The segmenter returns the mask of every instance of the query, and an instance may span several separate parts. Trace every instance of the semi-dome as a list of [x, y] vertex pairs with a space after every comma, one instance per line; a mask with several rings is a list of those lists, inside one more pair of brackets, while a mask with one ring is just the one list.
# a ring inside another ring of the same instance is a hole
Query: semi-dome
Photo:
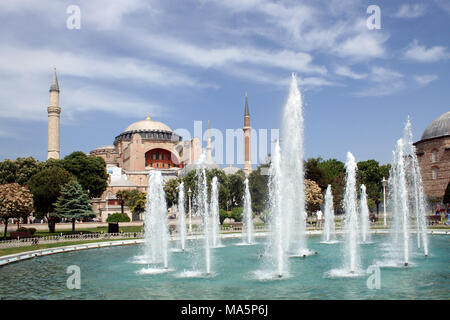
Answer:
[[448, 111], [440, 116], [430, 123], [430, 124], [426, 129], [423, 134], [421, 140], [426, 140], [440, 137], [450, 135], [450, 111]]
[[143, 120], [135, 122], [130, 125], [126, 128], [124, 132], [139, 131], [165, 131], [172, 132], [171, 128], [169, 127], [165, 124], [164, 123], [147, 118], [146, 120]]

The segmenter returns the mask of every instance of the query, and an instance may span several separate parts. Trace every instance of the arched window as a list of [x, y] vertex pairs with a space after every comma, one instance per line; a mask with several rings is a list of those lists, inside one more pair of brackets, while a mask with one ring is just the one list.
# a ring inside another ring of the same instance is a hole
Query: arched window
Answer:
[[436, 163], [434, 162], [438, 162], [438, 149], [437, 151], [436, 149], [432, 151], [431, 156], [431, 162]]
[[439, 169], [436, 167], [435, 166], [432, 170], [432, 179], [434, 180], [438, 179], [438, 173]]

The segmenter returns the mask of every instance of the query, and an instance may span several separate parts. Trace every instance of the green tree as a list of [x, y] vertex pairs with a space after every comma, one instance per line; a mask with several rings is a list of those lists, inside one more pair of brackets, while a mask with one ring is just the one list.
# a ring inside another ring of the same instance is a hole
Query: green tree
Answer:
[[378, 215], [379, 211], [379, 205], [383, 199], [382, 186], [382, 181], [383, 177], [388, 178], [388, 174], [390, 166], [380, 166], [376, 160], [370, 159], [372, 160], [362, 161], [358, 162], [358, 171], [357, 175], [358, 183], [366, 186], [368, 198], [374, 201]]
[[269, 176], [268, 174], [269, 168], [269, 164], [262, 164], [255, 170], [250, 173], [249, 178], [249, 186], [252, 202], [252, 211], [255, 213], [261, 213], [265, 210], [267, 206], [268, 196], [268, 180]]
[[95, 198], [100, 197], [107, 187], [108, 175], [106, 169], [106, 164], [102, 157], [91, 157], [82, 152], [78, 151], [70, 154], [63, 159], [63, 165], [66, 170], [74, 175], [82, 186], [83, 190], [88, 191], [90, 198]]
[[15, 160], [11, 160], [7, 159], [1, 162], [0, 163], [0, 184], [12, 183], [15, 182], [21, 185], [25, 185], [31, 177], [43, 168], [43, 163], [40, 162], [32, 157], [28, 157], [26, 158], [18, 158]]
[[318, 162], [318, 166], [323, 172], [325, 180], [326, 185], [334, 183], [337, 177], [343, 173], [345, 174], [345, 165], [344, 163], [333, 158], [334, 159], [322, 160]]
[[121, 207], [121, 213], [124, 214], [124, 208], [125, 204], [128, 199], [129, 195], [129, 191], [127, 190], [120, 190], [116, 192], [116, 197]]
[[178, 188], [180, 184], [181, 179], [170, 179], [165, 183], [164, 188], [167, 204], [168, 208], [172, 207], [173, 205], [177, 205], [178, 201], [178, 195], [179, 191]]
[[227, 185], [228, 193], [227, 210], [231, 210], [235, 207], [239, 207], [243, 206], [243, 199], [245, 191], [245, 173], [240, 169], [237, 173], [227, 176]]
[[145, 211], [147, 194], [143, 192], [141, 192], [135, 189], [128, 191], [128, 194], [127, 199], [125, 203], [126, 205], [134, 215], [138, 215], [138, 216]]
[[55, 216], [59, 218], [64, 218], [72, 220], [72, 232], [75, 232], [75, 223], [77, 219], [88, 217], [94, 217], [95, 213], [92, 211], [92, 207], [91, 202], [88, 195], [82, 188], [79, 182], [75, 180], [72, 180], [62, 187], [60, 195], [56, 203], [54, 212], [50, 213], [51, 216]]
[[305, 178], [312, 181], [316, 182], [322, 190], [326, 189], [327, 185], [327, 182], [325, 178], [325, 173], [323, 169], [322, 170], [319, 164], [322, 159], [320, 158], [309, 158], [305, 163]]
[[5, 224], [4, 237], [5, 239], [7, 234], [8, 219], [13, 218], [26, 218], [33, 210], [33, 202], [32, 195], [29, 191], [28, 188], [24, 187], [17, 183], [1, 184], [0, 187], [0, 218], [4, 220]]
[[59, 196], [60, 196], [61, 188], [71, 180], [75, 179], [74, 176], [65, 170], [57, 166], [51, 168], [47, 168], [42, 170], [30, 178], [29, 182], [27, 183], [33, 196], [34, 205], [36, 216], [37, 218], [46, 217], [47, 219], [50, 232], [55, 232], [55, 224], [58, 218], [48, 215], [55, 211], [55, 204]]

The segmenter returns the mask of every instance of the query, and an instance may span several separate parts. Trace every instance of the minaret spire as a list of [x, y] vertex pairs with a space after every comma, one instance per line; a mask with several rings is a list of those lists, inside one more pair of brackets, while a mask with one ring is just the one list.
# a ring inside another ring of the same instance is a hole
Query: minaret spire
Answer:
[[252, 169], [251, 162], [251, 151], [250, 147], [251, 139], [251, 135], [250, 116], [248, 104], [248, 95], [246, 91], [245, 98], [245, 102], [244, 121], [244, 125], [243, 129], [244, 133], [244, 170], [247, 176], [251, 173]]
[[56, 67], [54, 67], [54, 70], [52, 82], [50, 88], [50, 92], [54, 91], [59, 92], [60, 90], [59, 91], [59, 87], [56, 71]]
[[60, 159], [60, 117], [61, 109], [59, 105], [59, 96], [60, 92], [56, 72], [56, 67], [54, 67], [53, 79], [52, 80], [49, 92], [50, 92], [50, 101], [49, 105], [47, 109], [48, 115], [48, 152], [47, 159]]

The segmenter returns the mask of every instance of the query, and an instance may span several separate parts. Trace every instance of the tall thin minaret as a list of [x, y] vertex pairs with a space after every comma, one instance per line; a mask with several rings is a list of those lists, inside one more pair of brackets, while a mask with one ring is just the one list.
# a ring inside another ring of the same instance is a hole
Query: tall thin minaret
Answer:
[[56, 68], [54, 68], [54, 72], [52, 81], [49, 92], [50, 92], [50, 103], [48, 109], [48, 152], [47, 159], [60, 159], [60, 117], [61, 109], [59, 106], [59, 94], [60, 92], [56, 72]]
[[243, 131], [244, 133], [244, 172], [248, 175], [252, 172], [251, 159], [251, 147], [250, 149], [251, 141], [251, 134], [250, 117], [248, 103], [248, 95], [246, 91], [245, 102], [244, 123]]

